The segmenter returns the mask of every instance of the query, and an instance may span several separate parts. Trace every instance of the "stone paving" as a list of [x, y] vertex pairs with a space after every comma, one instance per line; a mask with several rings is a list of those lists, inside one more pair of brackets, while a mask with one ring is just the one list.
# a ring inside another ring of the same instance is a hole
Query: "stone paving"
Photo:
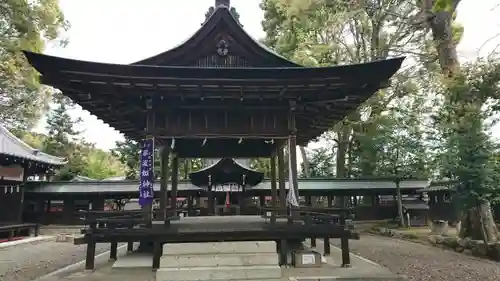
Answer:
[[[455, 252], [417, 243], [385, 237], [369, 235], [363, 235], [359, 241], [350, 241], [350, 247], [353, 252], [378, 263], [385, 266], [393, 272], [407, 276], [410, 281], [466, 281], [471, 280], [492, 281], [496, 281], [500, 280], [500, 263]], [[340, 245], [340, 240], [331, 240], [333, 244]], [[319, 242], [318, 247], [322, 246]]]
[[[44, 241], [42, 242], [22, 244], [2, 249], [0, 249], [0, 280], [5, 281], [30, 281], [36, 278], [50, 273], [61, 268], [81, 261], [85, 259], [86, 247], [85, 245], [76, 246], [70, 243], [60, 243], [53, 241]], [[97, 254], [107, 251], [110, 245], [99, 244], [96, 248]]]

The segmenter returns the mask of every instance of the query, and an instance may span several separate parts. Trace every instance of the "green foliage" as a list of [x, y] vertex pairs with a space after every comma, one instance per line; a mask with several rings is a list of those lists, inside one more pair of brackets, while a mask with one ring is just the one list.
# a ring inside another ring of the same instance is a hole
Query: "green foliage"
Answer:
[[59, 180], [70, 180], [77, 175], [82, 175], [85, 165], [80, 148], [74, 142], [80, 133], [73, 127], [82, 121], [80, 120], [73, 120], [67, 111], [71, 108], [69, 101], [61, 99], [59, 104], [57, 106], [49, 115], [47, 119], [47, 124], [48, 136], [43, 144], [44, 151], [52, 155], [63, 157], [67, 159], [70, 164], [65, 166], [58, 171], [56, 175]]
[[[385, 0], [374, 2], [315, 0], [311, 1], [293, 0], [262, 0], [261, 7], [264, 11], [263, 27], [266, 32], [265, 43], [287, 57], [303, 65], [310, 66], [319, 66], [367, 62], [391, 56], [405, 54], [415, 60], [429, 61], [431, 56], [421, 53], [422, 49], [421, 41], [425, 36], [425, 32], [416, 30], [407, 19], [418, 12], [418, 7], [411, 5], [406, 1]], [[310, 161], [322, 159], [327, 152], [330, 157], [326, 166], [331, 170], [331, 163], [340, 162], [335, 164], [338, 176], [384, 176], [393, 175], [396, 165], [401, 173], [408, 174], [410, 169], [418, 166], [418, 170], [410, 174], [417, 176], [424, 176], [428, 174], [428, 167], [422, 160], [413, 161], [415, 154], [426, 155], [422, 138], [423, 132], [403, 124], [418, 124], [428, 110], [419, 88], [428, 81], [414, 81], [415, 77], [427, 78], [429, 74], [422, 72], [421, 67], [411, 67], [402, 72], [392, 81], [393, 87], [377, 93], [361, 107], [332, 129], [326, 138], [332, 141], [327, 145], [335, 148], [322, 151], [316, 150], [310, 152]], [[396, 142], [395, 131], [411, 138], [398, 137]], [[319, 174], [331, 174], [320, 169]], [[310, 170], [314, 170], [315, 164], [310, 164]], [[399, 104], [404, 104], [406, 108], [398, 108]], [[343, 106], [337, 102], [331, 106]], [[409, 112], [413, 114], [404, 115]]]
[[452, 12], [454, 8], [456, 0], [434, 0], [434, 4], [432, 8], [433, 11], [443, 11]]
[[81, 120], [73, 120], [67, 111], [72, 107], [70, 101], [61, 98], [55, 109], [51, 111], [47, 119], [48, 135], [26, 133], [27, 131], [17, 130], [16, 135], [31, 146], [38, 148], [42, 151], [52, 155], [63, 157], [69, 162], [55, 173], [56, 180], [71, 180], [76, 176], [83, 176], [95, 179], [102, 179], [123, 174], [123, 166], [110, 154], [94, 147], [94, 145], [83, 142], [79, 136], [81, 133], [74, 128]]
[[500, 168], [497, 155], [498, 149], [486, 132], [489, 126], [484, 122], [497, 111], [500, 91], [500, 61], [495, 58], [480, 59], [474, 63], [462, 66], [461, 72], [445, 80], [439, 92], [444, 100], [442, 109], [435, 118], [436, 125], [441, 133], [443, 150], [439, 156], [442, 163], [443, 174], [460, 182], [459, 189], [463, 203], [467, 208], [485, 201], [493, 202], [498, 200], [500, 196], [500, 188], [498, 184], [500, 177]]
[[[116, 148], [112, 150], [112, 154], [126, 167], [125, 174], [127, 179], [135, 180], [139, 179], [140, 159], [140, 145], [136, 142], [126, 138], [125, 141], [116, 142]], [[179, 180], [185, 180], [189, 179], [189, 174], [202, 168], [203, 164], [201, 158], [191, 158], [187, 159], [180, 159], [179, 164]], [[154, 163], [155, 177], [159, 180], [161, 173], [161, 157], [160, 148], [155, 149]], [[169, 180], [171, 179], [171, 164], [169, 161]], [[168, 159], [171, 161], [171, 154]]]
[[[326, 147], [322, 147], [314, 149], [309, 151], [308, 155], [310, 178], [331, 178], [335, 176], [335, 164], [334, 159], [333, 150]], [[302, 165], [302, 176], [304, 173], [304, 165]]]
[[137, 142], [133, 141], [129, 139], [125, 139], [127, 140], [123, 141], [116, 142], [116, 147], [112, 150], [112, 154], [127, 168], [125, 173], [126, 179], [138, 179], [139, 168], [140, 158], [140, 148]]
[[266, 178], [270, 178], [271, 177], [270, 173], [271, 169], [270, 159], [268, 158], [252, 158], [250, 162], [250, 168], [256, 171], [258, 171], [264, 173], [264, 177]]
[[48, 88], [41, 87], [38, 81], [38, 74], [27, 62], [20, 50], [26, 50], [42, 52], [46, 41], [54, 41], [58, 36], [61, 30], [69, 27], [59, 7], [58, 0], [41, 0], [37, 1], [19, 0], [3, 0], [0, 7], [0, 121], [9, 127], [17, 127], [21, 129], [26, 129], [32, 127], [46, 110], [51, 93]]

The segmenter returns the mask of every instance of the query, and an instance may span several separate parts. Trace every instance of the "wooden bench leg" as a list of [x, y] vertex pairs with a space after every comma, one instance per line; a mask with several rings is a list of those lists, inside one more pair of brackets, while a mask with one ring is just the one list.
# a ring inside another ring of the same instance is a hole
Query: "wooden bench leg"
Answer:
[[111, 242], [110, 256], [110, 260], [117, 260], [117, 249], [118, 243], [116, 242]]
[[330, 241], [329, 237], [325, 237], [327, 238], [324, 238], [324, 254], [325, 256], [329, 256], [331, 254], [331, 250]]
[[350, 258], [349, 241], [347, 237], [342, 237], [341, 240], [342, 261], [342, 267], [351, 267]]
[[154, 242], [153, 251], [153, 262], [152, 267], [153, 271], [156, 271], [160, 266], [160, 261], [162, 254], [163, 250], [163, 246], [162, 243], [158, 242]]
[[312, 237], [310, 238], [311, 242], [311, 247], [316, 248], [316, 238], [314, 237]]
[[127, 252], [129, 252], [129, 253], [133, 251], [133, 246], [134, 242], [128, 242], [127, 245]]
[[87, 245], [86, 259], [85, 268], [87, 270], [94, 270], [95, 266], [95, 256], [96, 244], [92, 237], [90, 235]]

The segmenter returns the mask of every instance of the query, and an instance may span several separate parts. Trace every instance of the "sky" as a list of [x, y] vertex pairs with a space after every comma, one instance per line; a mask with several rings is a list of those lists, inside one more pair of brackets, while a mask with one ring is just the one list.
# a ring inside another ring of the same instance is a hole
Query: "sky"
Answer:
[[[71, 27], [64, 35], [70, 42], [65, 48], [50, 44], [46, 50], [47, 54], [68, 58], [98, 62], [128, 64], [158, 54], [176, 46], [188, 38], [201, 26], [208, 8], [214, 4], [215, 0], [89, 0], [82, 1], [67, 0], [60, 0], [60, 6]], [[500, 43], [500, 36], [493, 39], [483, 46], [483, 44], [500, 32], [500, 7], [493, 9], [500, 0], [463, 0], [458, 10], [458, 21], [465, 26], [464, 36], [459, 47], [459, 56], [465, 60], [472, 60], [479, 55], [487, 54]], [[123, 135], [87, 112], [78, 107], [70, 112], [73, 118], [79, 117], [83, 119], [80, 129], [86, 141], [95, 143], [97, 147], [106, 150], [112, 149], [116, 141], [123, 140]], [[240, 15], [240, 21], [248, 34], [257, 39], [265, 37], [261, 25], [263, 14], [259, 7], [260, 0], [231, 0], [231, 5], [236, 8]], [[45, 120], [43, 119], [35, 129], [39, 132], [44, 132]], [[500, 135], [500, 128], [494, 128], [493, 135]]]

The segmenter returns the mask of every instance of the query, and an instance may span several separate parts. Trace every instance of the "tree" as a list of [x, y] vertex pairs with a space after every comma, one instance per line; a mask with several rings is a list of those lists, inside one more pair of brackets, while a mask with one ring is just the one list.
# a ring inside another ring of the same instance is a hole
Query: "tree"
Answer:
[[116, 176], [125, 174], [125, 166], [115, 157], [111, 153], [98, 149], [93, 145], [85, 145], [83, 150], [83, 154], [85, 161], [85, 165], [83, 170], [82, 175], [95, 179], [100, 179], [100, 180]]
[[70, 101], [61, 97], [57, 106], [48, 116], [47, 121], [48, 138], [46, 138], [43, 145], [44, 147], [44, 151], [52, 155], [64, 157], [68, 160], [68, 164], [63, 167], [57, 172], [56, 177], [60, 180], [70, 180], [77, 175], [81, 175], [85, 168], [85, 164], [81, 149], [83, 148], [76, 143], [75, 142], [81, 133], [75, 129], [75, 125], [81, 122], [80, 118], [73, 120], [67, 111], [72, 107]]
[[250, 168], [256, 171], [263, 173], [265, 178], [270, 178], [271, 176], [271, 166], [270, 159], [268, 158], [252, 158], [250, 162]]
[[[139, 179], [138, 175], [140, 167], [140, 147], [138, 143], [129, 139], [125, 139], [125, 141], [116, 142], [116, 148], [111, 151], [112, 155], [118, 159], [125, 167], [125, 171], [126, 179], [133, 180], [137, 180]], [[202, 168], [202, 162], [200, 158], [187, 158], [183, 161], [179, 161], [179, 179], [186, 180], [189, 178], [189, 173], [196, 171]], [[160, 149], [156, 149], [155, 152], [154, 162], [155, 168], [155, 176], [158, 180], [161, 174], [160, 153]], [[169, 180], [171, 176], [171, 173], [169, 173]], [[171, 158], [169, 155], [169, 161]]]
[[48, 109], [48, 103], [51, 93], [49, 89], [39, 85], [37, 73], [27, 62], [20, 50], [26, 50], [42, 52], [47, 41], [54, 41], [59, 35], [61, 30], [69, 27], [59, 7], [58, 0], [31, 1], [25, 0], [4, 0], [0, 5], [0, 122], [9, 127], [29, 128], [35, 124], [43, 113]]
[[[309, 177], [316, 178], [331, 178], [335, 176], [335, 162], [331, 160], [335, 159], [334, 158], [332, 150], [326, 147], [315, 148], [305, 153], [308, 153], [309, 165]], [[305, 169], [304, 165], [302, 165], [302, 169]]]
[[114, 156], [126, 167], [125, 172], [125, 177], [130, 180], [134, 179], [138, 179], [139, 168], [140, 158], [140, 148], [137, 142], [133, 141], [129, 139], [125, 139], [125, 141], [120, 141], [116, 142], [116, 148], [111, 151]]
[[500, 75], [499, 61], [480, 61], [476, 64], [462, 68], [458, 59], [456, 48], [464, 28], [455, 24], [454, 19], [460, 0], [423, 0], [419, 2], [421, 10], [415, 21], [415, 25], [430, 31], [438, 59], [438, 64], [442, 72], [443, 86], [440, 93], [443, 98], [442, 110], [435, 118], [446, 144], [446, 150], [443, 156], [447, 174], [459, 182], [458, 191], [464, 205], [464, 211], [461, 221], [460, 238], [469, 237], [482, 240], [488, 243], [497, 241], [499, 233], [493, 219], [490, 204], [491, 200], [497, 199], [498, 193], [498, 187], [491, 181], [495, 175], [491, 166], [492, 147], [489, 139], [484, 130], [484, 123], [487, 116], [483, 110], [489, 99], [498, 99]]
[[[261, 7], [265, 13], [263, 24], [266, 35], [264, 42], [279, 53], [301, 64], [308, 66], [323, 66], [344, 63], [361, 63], [403, 54], [420, 61], [426, 59], [426, 54], [421, 52], [421, 38], [425, 33], [413, 27], [407, 19], [418, 11], [417, 7], [402, 0], [363, 1], [301, 0], [262, 0]], [[406, 95], [415, 93], [410, 77], [418, 76], [416, 68], [408, 68], [398, 74], [394, 81], [396, 85], [390, 89], [380, 91], [358, 110], [332, 128], [330, 138], [335, 140], [336, 172], [337, 177], [348, 177], [352, 172], [348, 170], [354, 166], [353, 157], [357, 157], [359, 163], [363, 163], [358, 172], [365, 176], [372, 176], [376, 173], [374, 160], [376, 152], [372, 148], [372, 139], [365, 133], [377, 131], [378, 117], [393, 103]], [[334, 106], [342, 106], [338, 101]]]

